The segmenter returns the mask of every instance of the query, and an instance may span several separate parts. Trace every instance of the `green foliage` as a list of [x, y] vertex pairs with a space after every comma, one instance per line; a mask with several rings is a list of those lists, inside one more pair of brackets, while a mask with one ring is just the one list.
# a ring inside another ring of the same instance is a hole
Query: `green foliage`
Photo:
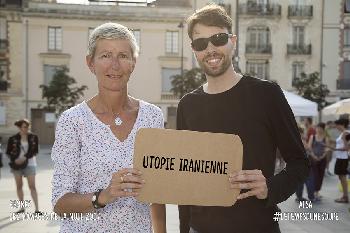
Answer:
[[61, 113], [65, 110], [75, 105], [77, 100], [84, 95], [83, 93], [87, 88], [87, 86], [83, 85], [80, 87], [73, 87], [72, 85], [76, 84], [75, 79], [67, 74], [69, 71], [67, 67], [63, 66], [58, 68], [55, 73], [51, 82], [47, 85], [42, 85], [38, 86], [42, 89], [42, 98], [47, 100], [47, 104], [46, 109], [50, 110], [54, 110], [57, 115]]
[[181, 98], [181, 97], [197, 88], [206, 82], [206, 78], [204, 74], [202, 72], [200, 68], [194, 68], [190, 70], [184, 70], [184, 74], [183, 77], [180, 75], [175, 75], [171, 77], [171, 82], [172, 86], [171, 91], [173, 93]]
[[326, 97], [329, 93], [330, 92], [327, 86], [327, 85], [321, 83], [321, 82], [318, 71], [313, 73], [309, 74], [302, 73], [300, 77], [295, 79], [293, 83], [293, 85], [297, 90], [299, 95], [303, 96], [305, 98], [315, 102], [318, 104], [318, 110], [320, 110], [327, 105], [327, 103], [325, 99]]

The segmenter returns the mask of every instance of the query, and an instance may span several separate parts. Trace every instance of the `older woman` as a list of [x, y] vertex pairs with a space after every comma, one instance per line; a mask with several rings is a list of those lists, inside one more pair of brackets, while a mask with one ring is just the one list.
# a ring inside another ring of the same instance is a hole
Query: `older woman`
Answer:
[[[17, 126], [19, 132], [9, 138], [6, 153], [9, 157], [11, 162], [9, 164], [11, 168], [11, 171], [14, 175], [15, 180], [18, 199], [23, 202], [24, 195], [23, 188], [23, 177], [26, 177], [28, 181], [28, 184], [35, 207], [35, 213], [42, 214], [39, 210], [38, 205], [38, 197], [35, 183], [36, 167], [37, 165], [35, 156], [38, 154], [38, 137], [29, 130], [30, 126], [30, 122], [26, 119], [22, 119], [15, 122], [15, 126]], [[23, 207], [16, 213], [21, 213], [25, 211]]]
[[[133, 151], [136, 132], [141, 128], [163, 128], [163, 118], [161, 110], [156, 106], [128, 95], [128, 83], [130, 76], [134, 69], [138, 52], [138, 46], [132, 33], [124, 26], [114, 23], [106, 23], [96, 28], [90, 36], [88, 46], [87, 64], [90, 70], [96, 77], [98, 85], [98, 93], [92, 98], [64, 112], [59, 119], [56, 130], [56, 139], [52, 151], [52, 158], [54, 162], [52, 201], [55, 212], [68, 217], [62, 222], [60, 232], [151, 232], [153, 223], [154, 232], [165, 232], [165, 209], [164, 205], [140, 203], [135, 198], [145, 182], [140, 171], [132, 168], [133, 160]], [[69, 217], [71, 213], [83, 213], [83, 218], [77, 221]]]

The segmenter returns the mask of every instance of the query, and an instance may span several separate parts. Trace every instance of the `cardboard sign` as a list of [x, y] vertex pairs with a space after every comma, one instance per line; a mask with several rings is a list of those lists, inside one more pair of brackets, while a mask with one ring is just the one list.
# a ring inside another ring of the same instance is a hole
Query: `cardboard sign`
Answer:
[[228, 176], [231, 172], [241, 170], [242, 166], [243, 147], [240, 138], [235, 135], [228, 134], [173, 130], [159, 129], [147, 129], [139, 129], [136, 136], [134, 154], [134, 168], [141, 170], [143, 178], [146, 182], [137, 199], [141, 202], [167, 204], [194, 205], [209, 206], [230, 206], [234, 204], [240, 191], [239, 189], [231, 189]]

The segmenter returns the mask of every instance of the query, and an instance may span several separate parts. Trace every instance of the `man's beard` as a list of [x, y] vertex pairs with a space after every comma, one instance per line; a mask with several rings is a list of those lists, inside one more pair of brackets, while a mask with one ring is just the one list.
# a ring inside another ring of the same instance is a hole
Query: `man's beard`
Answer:
[[217, 69], [213, 69], [207, 65], [205, 61], [208, 59], [208, 56], [203, 59], [203, 60], [198, 62], [199, 65], [202, 69], [204, 73], [208, 76], [213, 77], [217, 77], [225, 73], [230, 66], [232, 66], [232, 62], [230, 58], [229, 60], [227, 57], [228, 56], [222, 55], [223, 62], [222, 63]]

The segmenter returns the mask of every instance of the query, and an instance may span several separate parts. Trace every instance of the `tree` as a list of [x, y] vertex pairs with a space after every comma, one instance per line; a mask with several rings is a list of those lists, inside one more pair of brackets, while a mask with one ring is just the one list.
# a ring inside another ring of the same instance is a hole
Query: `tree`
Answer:
[[72, 85], [76, 84], [75, 79], [67, 74], [69, 71], [66, 66], [61, 66], [63, 67], [57, 68], [52, 80], [48, 85], [42, 85], [38, 86], [42, 89], [42, 98], [47, 100], [47, 104], [46, 109], [50, 110], [54, 110], [57, 115], [61, 113], [65, 110], [75, 105], [77, 100], [84, 95], [83, 93], [87, 88], [86, 84], [79, 87], [73, 87]]
[[172, 84], [171, 92], [174, 92], [173, 93], [181, 98], [183, 96], [187, 93], [192, 91], [200, 86], [204, 83], [206, 82], [206, 78], [204, 74], [202, 72], [200, 68], [194, 68], [190, 70], [185, 70], [184, 73], [183, 77], [180, 75], [175, 75], [171, 77], [171, 86]]
[[327, 105], [327, 103], [325, 99], [326, 97], [329, 93], [330, 92], [327, 86], [321, 82], [318, 71], [313, 73], [309, 74], [302, 73], [300, 77], [294, 79], [293, 86], [297, 89], [298, 93], [298, 94], [307, 99], [316, 102], [318, 105], [318, 110], [320, 110]]

